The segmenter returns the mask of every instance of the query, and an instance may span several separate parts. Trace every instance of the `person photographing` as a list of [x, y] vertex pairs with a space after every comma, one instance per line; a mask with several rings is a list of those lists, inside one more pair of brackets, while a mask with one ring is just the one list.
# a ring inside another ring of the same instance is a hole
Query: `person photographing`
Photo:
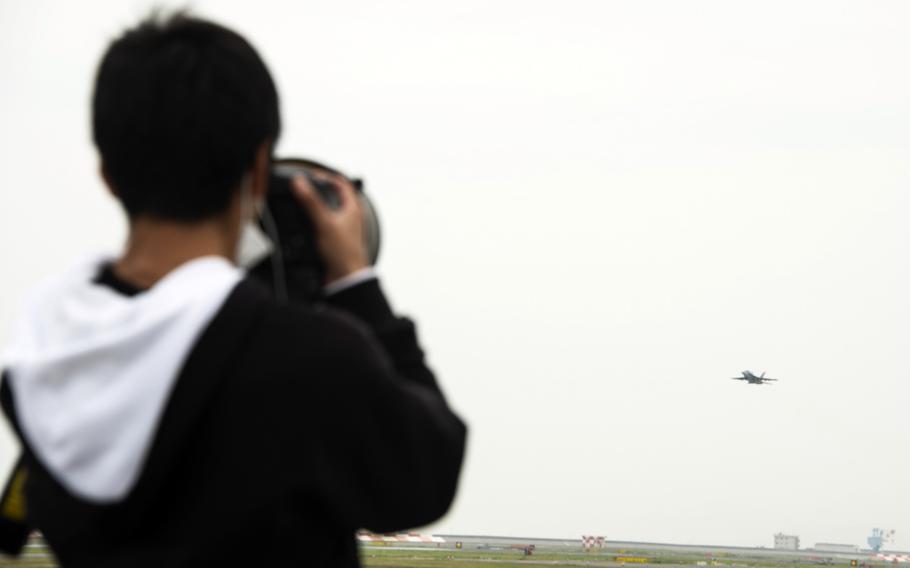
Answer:
[[267, 195], [273, 148], [281, 130], [277, 90], [261, 58], [240, 35], [216, 24], [180, 14], [168, 17], [153, 16], [112, 42], [99, 66], [92, 103], [94, 140], [101, 158], [101, 178], [129, 217], [129, 235], [121, 255], [83, 258], [36, 288], [26, 301], [3, 354], [2, 406], [24, 449], [0, 506], [0, 549], [15, 553], [29, 530], [40, 530], [63, 566], [358, 566], [356, 529], [390, 532], [427, 524], [444, 515], [456, 493], [467, 427], [449, 407], [420, 348], [413, 322], [394, 314], [368, 261], [360, 201], [348, 179], [326, 172], [314, 174], [337, 193], [337, 208], [325, 205], [306, 176], [293, 178], [293, 195], [312, 221], [315, 243], [325, 270], [325, 301], [317, 306], [281, 301], [238, 266], [249, 232]]

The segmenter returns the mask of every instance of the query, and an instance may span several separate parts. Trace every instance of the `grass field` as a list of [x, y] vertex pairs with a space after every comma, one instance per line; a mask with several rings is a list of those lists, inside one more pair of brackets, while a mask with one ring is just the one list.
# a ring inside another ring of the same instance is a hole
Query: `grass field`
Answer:
[[[773, 561], [766, 559], [735, 557], [706, 561], [704, 555], [690, 555], [654, 556], [642, 551], [632, 553], [625, 551], [624, 556], [641, 556], [647, 558], [647, 564], [626, 564], [615, 561], [617, 551], [604, 551], [600, 553], [535, 551], [531, 556], [524, 556], [520, 551], [423, 551], [419, 550], [409, 551], [398, 550], [392, 551], [373, 550], [368, 548], [361, 551], [363, 563], [366, 567], [407, 568], [457, 568], [486, 566], [492, 568], [512, 568], [538, 566], [619, 567], [629, 568], [653, 566], [658, 565], [662, 568], [699, 568], [703, 566], [719, 568], [820, 568], [820, 562], [798, 561]], [[823, 564], [832, 568], [850, 568], [849, 562]]]
[[[597, 553], [585, 553], [581, 551], [558, 551], [538, 550], [528, 557], [518, 550], [485, 550], [423, 549], [392, 550], [367, 546], [362, 549], [361, 556], [364, 566], [368, 568], [464, 568], [484, 566], [490, 568], [528, 568], [534, 566], [562, 566], [632, 568], [660, 565], [659, 568], [819, 568], [823, 566], [834, 568], [850, 568], [849, 562], [811, 561], [805, 558], [775, 559], [729, 555], [719, 555], [708, 559], [702, 554], [656, 554], [652, 551], [622, 551], [623, 557], [639, 557], [648, 561], [643, 564], [624, 564], [616, 561], [618, 551], [603, 550]], [[33, 568], [51, 568], [57, 566], [51, 554], [40, 541], [33, 541], [19, 559], [10, 559], [0, 555], [0, 568], [26, 567]], [[884, 564], [879, 564], [869, 568], [884, 568]]]

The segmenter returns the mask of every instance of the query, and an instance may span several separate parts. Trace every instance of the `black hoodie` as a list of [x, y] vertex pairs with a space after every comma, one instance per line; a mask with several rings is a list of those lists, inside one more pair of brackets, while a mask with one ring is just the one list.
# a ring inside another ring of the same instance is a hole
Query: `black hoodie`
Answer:
[[[3, 407], [23, 445], [25, 525], [40, 530], [64, 567], [320, 566], [357, 566], [356, 529], [390, 532], [427, 524], [446, 512], [454, 496], [464, 450], [466, 427], [447, 405], [419, 348], [413, 322], [394, 316], [375, 279], [330, 296], [328, 308], [279, 305], [256, 283], [211, 258], [190, 262], [148, 291], [133, 290], [94, 260], [35, 294], [20, 324], [9, 352], [1, 390]], [[171, 330], [187, 344], [182, 353], [169, 338]], [[209, 306], [187, 317], [189, 306]], [[47, 333], [56, 324], [64, 331]]]

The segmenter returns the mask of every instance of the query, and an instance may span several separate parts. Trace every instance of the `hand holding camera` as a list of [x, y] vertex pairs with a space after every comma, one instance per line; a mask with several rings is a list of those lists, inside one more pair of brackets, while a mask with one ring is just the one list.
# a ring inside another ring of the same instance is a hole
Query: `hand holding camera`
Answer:
[[304, 158], [286, 158], [273, 160], [267, 198], [260, 220], [261, 227], [274, 246], [273, 253], [251, 269], [251, 273], [272, 289], [279, 300], [309, 303], [321, 301], [326, 285], [375, 264], [379, 256], [380, 242], [379, 220], [374, 206], [363, 190], [363, 180], [348, 177], [329, 166]]
[[343, 176], [327, 172], [313, 171], [309, 174], [323, 184], [330, 186], [337, 196], [337, 206], [333, 207], [318, 195], [308, 176], [299, 174], [292, 179], [292, 189], [295, 196], [305, 208], [313, 223], [315, 244], [325, 267], [325, 283], [329, 284], [344, 277], [370, 266], [365, 235], [363, 211], [352, 182]]

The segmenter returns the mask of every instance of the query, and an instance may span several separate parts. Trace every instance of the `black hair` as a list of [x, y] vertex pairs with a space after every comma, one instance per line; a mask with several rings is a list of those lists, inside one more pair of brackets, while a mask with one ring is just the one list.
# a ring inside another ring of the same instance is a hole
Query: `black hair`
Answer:
[[228, 28], [180, 13], [165, 17], [156, 12], [111, 43], [98, 68], [93, 98], [93, 136], [113, 189], [131, 218], [142, 216], [183, 221], [200, 220], [225, 211], [244, 174], [252, 165], [258, 148], [265, 142], [275, 143], [280, 132], [279, 102], [275, 85], [262, 59], [246, 40]]

